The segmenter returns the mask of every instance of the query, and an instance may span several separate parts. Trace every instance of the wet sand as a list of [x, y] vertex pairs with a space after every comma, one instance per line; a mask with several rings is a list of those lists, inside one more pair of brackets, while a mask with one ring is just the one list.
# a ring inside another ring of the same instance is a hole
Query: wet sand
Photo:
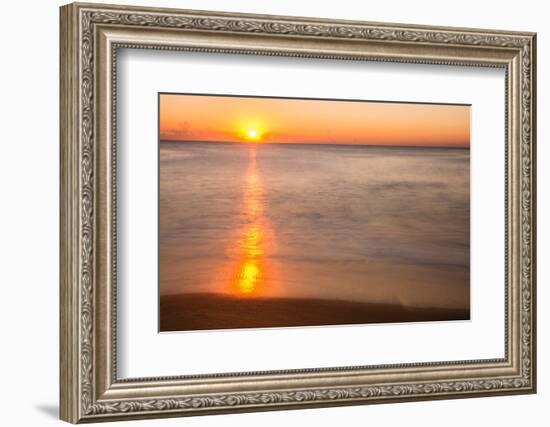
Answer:
[[401, 305], [355, 302], [325, 299], [250, 297], [235, 297], [223, 294], [203, 293], [166, 295], [160, 297], [160, 332], [201, 330], [301, 326], [309, 326], [375, 323], [456, 320], [469, 320], [470, 315], [469, 309], [453, 309], [422, 307], [409, 307]]

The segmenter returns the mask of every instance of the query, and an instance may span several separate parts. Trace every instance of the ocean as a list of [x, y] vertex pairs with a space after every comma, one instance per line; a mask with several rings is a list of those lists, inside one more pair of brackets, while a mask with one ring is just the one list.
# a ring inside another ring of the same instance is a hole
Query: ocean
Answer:
[[395, 304], [403, 306], [469, 309], [470, 219], [470, 153], [468, 148], [386, 147], [353, 145], [181, 142], [162, 141], [160, 145], [159, 246], [160, 295], [191, 294], [220, 294], [239, 297], [302, 298]]

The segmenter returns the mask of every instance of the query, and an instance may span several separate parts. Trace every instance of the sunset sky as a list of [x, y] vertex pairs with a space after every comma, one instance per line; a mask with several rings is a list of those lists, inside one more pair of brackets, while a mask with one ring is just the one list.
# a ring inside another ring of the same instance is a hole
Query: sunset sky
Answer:
[[319, 100], [196, 95], [160, 94], [160, 139], [184, 141], [217, 141], [271, 143], [354, 144], [432, 146], [470, 146], [470, 107], [465, 105], [423, 104]]

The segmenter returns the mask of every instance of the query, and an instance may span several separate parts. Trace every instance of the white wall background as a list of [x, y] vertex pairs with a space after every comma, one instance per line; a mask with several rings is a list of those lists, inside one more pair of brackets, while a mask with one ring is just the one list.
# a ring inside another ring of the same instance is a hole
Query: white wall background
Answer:
[[[58, 131], [58, 7], [62, 3], [56, 0], [5, 2], [2, 7], [0, 86], [0, 324], [2, 347], [0, 354], [0, 377], [1, 425], [36, 426], [61, 425], [57, 418], [58, 385]], [[539, 395], [484, 398], [459, 400], [213, 416], [195, 418], [129, 422], [123, 425], [251, 426], [308, 425], [397, 425], [402, 422], [413, 426], [516, 425], [547, 426], [550, 386], [550, 341], [546, 326], [550, 319], [550, 295], [545, 286], [549, 279], [550, 269], [545, 261], [550, 254], [549, 216], [550, 212], [549, 179], [550, 150], [545, 143], [550, 131], [544, 120], [550, 113], [550, 94], [545, 76], [550, 75], [550, 34], [544, 2], [532, 0], [514, 1], [471, 1], [451, 2], [415, 0], [375, 2], [341, 0], [328, 2], [297, 0], [258, 1], [250, 0], [174, 0], [148, 1], [132, 0], [134, 4], [201, 9], [394, 22], [538, 31], [538, 160], [539, 223], [538, 228], [538, 283], [539, 318], [538, 323]]]

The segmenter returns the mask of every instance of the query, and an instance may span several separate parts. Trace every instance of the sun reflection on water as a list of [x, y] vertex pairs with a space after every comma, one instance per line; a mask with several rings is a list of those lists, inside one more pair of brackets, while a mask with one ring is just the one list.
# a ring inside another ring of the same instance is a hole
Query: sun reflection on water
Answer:
[[273, 243], [272, 230], [264, 214], [265, 201], [263, 185], [257, 167], [256, 155], [258, 147], [254, 144], [249, 147], [249, 161], [245, 179], [243, 199], [243, 213], [245, 226], [240, 230], [235, 244], [230, 250], [236, 257], [235, 272], [232, 276], [231, 292], [241, 296], [259, 295], [265, 292], [264, 286], [269, 273], [265, 256], [267, 250]]
[[240, 270], [239, 278], [238, 279], [239, 291], [244, 294], [249, 294], [255, 291], [256, 286], [261, 278], [261, 270], [256, 260], [246, 260]]

